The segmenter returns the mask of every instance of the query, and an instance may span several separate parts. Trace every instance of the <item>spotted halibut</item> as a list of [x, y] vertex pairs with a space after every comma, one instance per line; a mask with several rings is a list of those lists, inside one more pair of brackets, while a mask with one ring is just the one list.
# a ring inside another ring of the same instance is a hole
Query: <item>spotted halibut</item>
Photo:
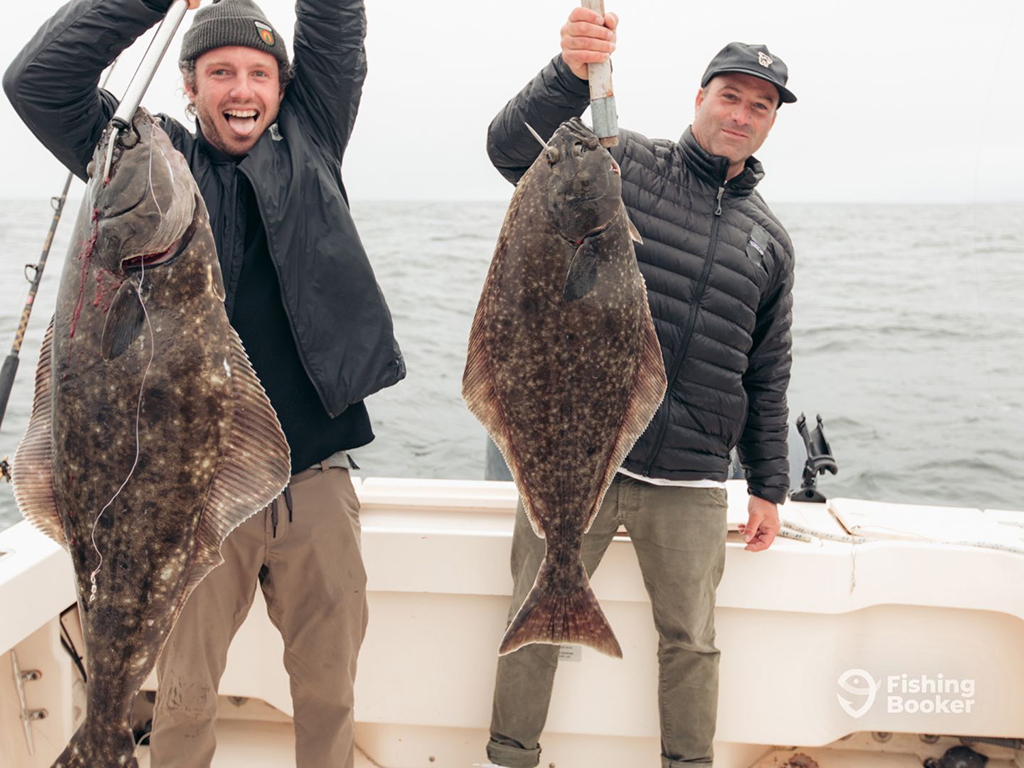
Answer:
[[472, 326], [462, 392], [470, 411], [484, 424], [506, 459], [534, 532], [546, 540], [546, 554], [533, 587], [502, 640], [499, 653], [507, 653], [529, 643], [584, 644], [618, 657], [622, 651], [589, 585], [581, 557], [582, 538], [592, 523], [615, 472], [654, 414], [664, 395], [667, 378], [632, 243], [638, 237], [622, 205], [619, 167], [591, 131], [576, 119], [563, 124], [519, 183], [511, 201]]
[[73, 562], [87, 654], [88, 704], [86, 719], [54, 766], [136, 766], [129, 716], [134, 701], [188, 595], [221, 559], [220, 545], [231, 530], [278, 495], [289, 478], [289, 450], [275, 414], [224, 311], [224, 289], [207, 211], [186, 162], [149, 114], [141, 109], [115, 142], [109, 181], [100, 177], [111, 136], [109, 129], [95, 151], [87, 192], [60, 283], [55, 314], [41, 349], [31, 421], [15, 458], [14, 491], [24, 517], [69, 550]]

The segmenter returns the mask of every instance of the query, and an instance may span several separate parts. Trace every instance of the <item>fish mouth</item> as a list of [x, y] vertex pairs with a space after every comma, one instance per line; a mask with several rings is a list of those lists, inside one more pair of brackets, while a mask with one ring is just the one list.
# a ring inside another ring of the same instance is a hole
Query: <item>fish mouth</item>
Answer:
[[614, 221], [614, 216], [606, 222], [590, 230], [577, 239], [573, 239], [572, 237], [564, 237], [572, 246], [580, 246], [585, 240], [602, 234], [611, 227]]
[[121, 262], [121, 268], [124, 273], [129, 273], [139, 272], [143, 270], [168, 265], [176, 261], [189, 246], [197, 230], [197, 220], [195, 216], [191, 223], [181, 237], [176, 240], [165, 251], [146, 253], [124, 258]]
[[607, 194], [606, 191], [598, 194], [590, 196], [584, 197], [576, 198], [571, 202], [575, 205], [591, 202], [604, 198]]
[[596, 227], [583, 235], [579, 242], [581, 243], [588, 238], [599, 235], [606, 231], [611, 225], [614, 220], [614, 217], [603, 224]]

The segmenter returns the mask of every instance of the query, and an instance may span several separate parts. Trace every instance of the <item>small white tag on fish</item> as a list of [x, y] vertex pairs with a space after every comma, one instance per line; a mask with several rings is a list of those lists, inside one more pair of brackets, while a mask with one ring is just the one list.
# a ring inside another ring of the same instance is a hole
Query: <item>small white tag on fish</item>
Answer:
[[559, 648], [559, 653], [558, 658], [560, 662], [578, 662], [582, 661], [582, 654], [583, 650], [581, 645], [561, 645]]

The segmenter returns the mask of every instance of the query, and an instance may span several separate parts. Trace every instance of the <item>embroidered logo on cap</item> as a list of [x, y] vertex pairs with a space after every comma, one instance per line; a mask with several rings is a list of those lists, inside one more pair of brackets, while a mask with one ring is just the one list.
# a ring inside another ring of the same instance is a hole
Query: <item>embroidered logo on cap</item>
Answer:
[[254, 23], [263, 42], [269, 46], [273, 47], [275, 44], [275, 37], [272, 28], [260, 22], [256, 21]]
[[767, 54], [763, 52], [758, 52], [758, 61], [760, 65], [766, 68], [770, 67], [773, 63], [773, 59]]

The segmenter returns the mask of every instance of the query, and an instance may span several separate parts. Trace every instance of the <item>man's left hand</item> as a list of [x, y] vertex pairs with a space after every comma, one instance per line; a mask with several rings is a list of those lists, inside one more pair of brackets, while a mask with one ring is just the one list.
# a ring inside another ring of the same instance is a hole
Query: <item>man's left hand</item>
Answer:
[[745, 550], [755, 552], [765, 550], [771, 546], [780, 527], [780, 523], [777, 504], [755, 496], [750, 496], [748, 506], [748, 522], [740, 527], [743, 539], [747, 544]]

